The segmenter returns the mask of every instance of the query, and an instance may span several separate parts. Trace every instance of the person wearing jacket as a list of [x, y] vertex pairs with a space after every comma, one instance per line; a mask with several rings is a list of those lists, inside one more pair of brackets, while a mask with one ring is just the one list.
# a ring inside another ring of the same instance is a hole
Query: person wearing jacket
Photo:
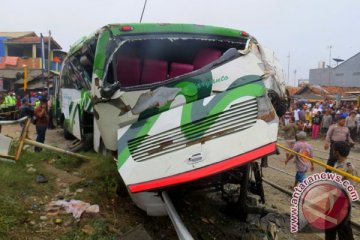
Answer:
[[[36, 141], [42, 143], [44, 143], [45, 139], [45, 136], [48, 124], [48, 120], [47, 103], [47, 99], [43, 97], [41, 97], [39, 106], [36, 107], [34, 112], [36, 119], [36, 128], [37, 136]], [[39, 152], [43, 150], [41, 149], [43, 148], [35, 147], [35, 152]]]

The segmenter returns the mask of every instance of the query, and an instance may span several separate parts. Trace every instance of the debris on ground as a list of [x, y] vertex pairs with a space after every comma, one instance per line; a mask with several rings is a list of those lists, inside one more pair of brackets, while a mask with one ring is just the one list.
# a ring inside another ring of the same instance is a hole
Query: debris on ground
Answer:
[[82, 229], [83, 232], [89, 235], [92, 235], [95, 231], [95, 229], [90, 225], [86, 224]]
[[54, 221], [54, 223], [58, 225], [62, 223], [62, 219], [58, 218], [57, 217]]
[[28, 173], [32, 173], [36, 172], [36, 169], [32, 167], [29, 167], [27, 170]]
[[53, 201], [49, 203], [50, 208], [49, 209], [55, 210], [54, 206], [55, 207], [62, 207], [68, 213], [72, 213], [73, 217], [77, 220], [79, 220], [83, 212], [90, 213], [99, 213], [99, 206], [97, 205], [91, 205], [88, 203], [78, 200], [72, 200], [68, 201], [62, 200], [56, 200], [58, 201]]
[[145, 240], [152, 240], [152, 239], [148, 233], [145, 229], [141, 223], [140, 225], [139, 225], [127, 232], [122, 236], [121, 235], [120, 240], [136, 240], [140, 239]]
[[48, 181], [47, 177], [45, 177], [45, 176], [41, 174], [41, 175], [36, 176], [36, 182], [39, 183], [47, 183]]

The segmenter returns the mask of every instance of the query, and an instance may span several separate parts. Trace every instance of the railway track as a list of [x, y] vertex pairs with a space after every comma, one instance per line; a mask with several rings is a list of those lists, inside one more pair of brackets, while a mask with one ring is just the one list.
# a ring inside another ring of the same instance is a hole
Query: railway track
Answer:
[[[173, 204], [169, 196], [166, 192], [163, 192], [162, 195], [168, 214], [172, 222], [177, 234], [179, 239], [197, 239], [199, 236], [192, 236], [191, 233], [195, 234], [194, 233], [194, 222], [189, 222], [188, 216], [189, 212], [184, 212], [184, 209], [177, 209], [176, 204]], [[277, 189], [288, 196], [292, 196], [292, 192], [285, 187], [281, 186], [274, 182], [269, 180], [270, 179], [263, 178], [263, 181], [270, 186]], [[272, 171], [276, 171], [276, 172], [288, 177], [290, 182], [294, 179], [295, 175], [286, 171], [286, 169], [282, 169], [275, 166], [269, 165], [268, 168]], [[328, 153], [317, 148], [313, 148], [316, 153], [316, 158], [326, 161]], [[218, 236], [223, 236], [224, 238], [228, 238], [227, 230], [223, 229], [223, 226], [216, 226], [216, 231], [218, 232]], [[360, 232], [360, 224], [356, 222], [351, 221], [353, 228], [356, 233]], [[217, 225], [212, 222], [219, 220], [215, 217], [215, 220], [210, 220], [213, 218], [201, 218], [201, 221], [204, 221], [211, 225]], [[358, 208], [353, 208], [353, 212], [357, 212], [360, 217], [360, 202], [353, 202]], [[217, 218], [224, 218], [228, 218], [230, 217], [225, 215]], [[282, 183], [286, 182], [286, 179], [282, 178], [279, 180], [283, 179]], [[208, 204], [205, 201], [203, 204], [204, 205]], [[197, 211], [196, 207], [192, 211]], [[202, 193], [206, 195], [208, 193], [204, 192]], [[241, 224], [247, 224], [242, 222], [241, 222]], [[190, 229], [188, 231], [187, 225]], [[236, 221], [240, 223], [237, 219]]]

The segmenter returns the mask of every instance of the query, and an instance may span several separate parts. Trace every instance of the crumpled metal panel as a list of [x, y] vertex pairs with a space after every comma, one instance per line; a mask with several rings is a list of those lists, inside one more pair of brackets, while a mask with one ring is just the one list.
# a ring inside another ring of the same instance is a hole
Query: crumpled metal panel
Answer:
[[179, 88], [158, 87], [155, 91], [147, 92], [141, 95], [132, 110], [133, 115], [134, 114], [139, 114], [148, 109], [150, 109], [154, 107], [160, 107], [164, 105], [168, 102], [174, 100], [177, 95], [181, 90], [180, 88]]

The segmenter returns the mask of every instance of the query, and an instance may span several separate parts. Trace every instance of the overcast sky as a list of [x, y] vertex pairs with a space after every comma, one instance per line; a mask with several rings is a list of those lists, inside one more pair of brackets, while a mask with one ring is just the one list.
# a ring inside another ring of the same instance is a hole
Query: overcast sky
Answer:
[[[288, 56], [290, 52], [290, 85], [294, 85], [295, 69], [297, 78], [308, 78], [309, 69], [317, 67], [320, 60], [329, 62], [329, 46], [332, 46], [331, 57], [347, 59], [360, 51], [360, 33], [359, 28], [360, 0], [344, 0], [340, 1], [330, 0], [254, 0], [250, 1], [234, 0], [148, 0], [143, 20], [145, 22], [193, 23], [235, 28], [246, 31], [257, 38], [265, 47], [273, 49], [284, 68], [286, 75], [288, 71]], [[32, 31], [46, 33], [50, 30], [56, 41], [67, 51], [70, 45], [81, 37], [89, 34], [105, 24], [112, 23], [139, 22], [144, 0], [66, 0], [56, 1], [34, 0], [30, 1], [18, 0], [2, 0], [0, 12], [0, 31]], [[337, 65], [332, 60], [332, 66]]]

